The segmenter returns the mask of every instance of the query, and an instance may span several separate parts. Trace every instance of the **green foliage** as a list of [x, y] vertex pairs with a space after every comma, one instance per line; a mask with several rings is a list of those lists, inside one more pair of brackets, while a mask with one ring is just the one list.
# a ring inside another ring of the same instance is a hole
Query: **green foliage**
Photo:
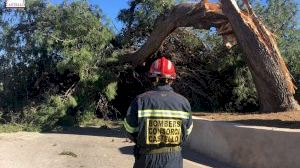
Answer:
[[71, 96], [67, 97], [57, 96], [50, 96], [47, 101], [41, 104], [36, 107], [32, 107], [24, 110], [21, 119], [21, 123], [25, 125], [31, 125], [42, 130], [50, 130], [58, 126], [58, 122], [61, 120], [67, 121], [70, 117], [68, 119], [67, 112], [70, 108], [74, 108], [77, 104], [75, 99]]
[[206, 70], [208, 74], [204, 76], [199, 74], [198, 78], [204, 78], [203, 81], [207, 81], [206, 85], [202, 86], [204, 94], [198, 96], [199, 103], [194, 103], [193, 108], [205, 111], [253, 111], [257, 110], [258, 103], [257, 102], [256, 90], [253, 82], [251, 74], [244, 61], [240, 49], [236, 47], [230, 50], [227, 50], [222, 42], [221, 38], [211, 31], [210, 32], [200, 31], [201, 32], [196, 32], [198, 36], [200, 36], [203, 44], [207, 51], [205, 51], [201, 62], [202, 65], [201, 69]]
[[112, 59], [109, 51], [110, 42], [114, 35], [107, 25], [102, 23], [104, 17], [100, 9], [96, 6], [89, 5], [87, 1], [65, 1], [61, 4], [57, 5], [50, 4], [43, 0], [28, 0], [24, 11], [18, 10], [3, 10], [3, 5], [1, 9], [6, 17], [1, 18], [1, 24], [0, 35], [3, 39], [0, 43], [1, 50], [0, 55], [0, 103], [0, 109], [3, 109], [5, 122], [13, 122], [31, 125], [38, 128], [45, 129], [50, 129], [59, 125], [74, 125], [78, 124], [78, 118], [82, 115], [82, 111], [90, 110], [96, 113], [97, 109], [96, 105], [100, 95], [108, 95], [108, 100], [112, 100], [116, 94], [114, 89], [116, 84], [112, 84], [116, 76], [113, 71], [106, 71], [106, 64]]
[[77, 106], [77, 102], [75, 98], [71, 96], [68, 96], [67, 101], [66, 99], [67, 102], [66, 103], [69, 107], [74, 108]]
[[[300, 34], [299, 19], [297, 22], [297, 16], [299, 16], [299, 4], [294, 0], [268, 0], [266, 6], [257, 5], [257, 10], [262, 17], [264, 21], [275, 34], [277, 38], [280, 49], [281, 52], [286, 61], [290, 71], [295, 81], [296, 86], [299, 88], [300, 84], [300, 47], [299, 49], [300, 43]], [[296, 95], [296, 99], [300, 100], [300, 92], [298, 88]]]
[[279, 41], [280, 46], [282, 53], [282, 54], [286, 60], [288, 66], [291, 74], [292, 75], [296, 85], [298, 88], [296, 91], [296, 100], [297, 98], [299, 102], [300, 100], [300, 55], [300, 47], [299, 49], [300, 43], [300, 28], [299, 28], [292, 30], [288, 30], [287, 33], [289, 37], [288, 39], [280, 38]]
[[129, 3], [130, 7], [129, 9], [125, 9], [121, 10], [119, 14], [118, 19], [122, 21], [127, 25], [125, 26], [137, 26], [141, 25], [148, 26], [152, 24], [154, 24], [154, 22], [158, 15], [159, 15], [165, 11], [165, 10], [169, 9], [174, 5], [176, 1], [174, 0], [163, 0], [159, 1], [153, 0], [131, 0]]
[[[230, 52], [222, 52], [222, 44], [220, 39], [215, 38], [215, 35], [208, 33], [204, 34], [201, 32], [199, 36], [203, 39], [207, 47], [214, 53], [219, 53], [221, 54], [216, 54], [218, 61], [210, 59], [210, 66], [207, 68], [215, 72], [216, 69], [228, 78], [222, 80], [224, 89], [231, 90], [231, 94], [227, 93], [227, 101], [217, 104], [219, 110], [234, 111], [249, 111], [256, 110], [258, 106], [256, 91], [251, 74], [243, 59], [242, 51], [234, 49]], [[299, 64], [300, 60], [299, 47], [300, 43], [299, 32], [300, 32], [296, 18], [298, 4], [293, 0], [283, 1], [285, 0], [269, 0], [265, 3], [261, 3], [261, 1], [256, 1], [253, 3], [256, 13], [275, 35], [278, 41], [279, 46], [283, 56], [285, 58], [291, 73], [295, 80], [298, 88], [300, 85]], [[224, 95], [220, 95], [215, 100], [221, 100]], [[299, 97], [299, 89], [295, 98]]]
[[106, 125], [106, 121], [102, 120], [104, 119], [99, 119], [94, 112], [89, 111], [85, 111], [87, 112], [84, 112], [82, 116], [79, 119], [79, 125], [82, 126], [98, 126], [100, 127]]
[[193, 48], [194, 48], [198, 47], [202, 45], [202, 42], [199, 38], [199, 37], [192, 35], [186, 35], [188, 36], [184, 36], [182, 40], [183, 43]]
[[130, 47], [134, 45], [135, 46], [140, 46], [149, 35], [149, 33], [153, 28], [155, 20], [158, 16], [166, 11], [176, 4], [176, 0], [159, 0], [161, 1], [153, 0], [129, 0], [129, 9], [123, 9], [119, 12], [118, 19], [123, 22], [125, 26], [123, 30], [117, 39], [122, 46], [126, 46]]
[[[187, 29], [176, 31], [165, 40], [164, 49], [163, 53], [175, 53], [176, 57], [173, 60], [177, 66], [178, 78], [174, 86], [177, 91], [187, 97], [190, 101], [194, 110], [213, 111], [256, 111], [258, 108], [257, 95], [251, 74], [243, 58], [243, 55], [238, 46], [229, 51], [225, 48], [221, 37], [216, 35], [216, 30], [206, 31], [200, 31], [187, 28]], [[299, 46], [299, 27], [296, 21], [297, 5], [295, 0], [269, 0], [263, 3], [260, 1], [251, 1], [254, 7], [256, 12], [263, 22], [267, 24], [277, 37], [281, 51], [286, 60], [298, 87], [300, 82], [299, 77]], [[135, 0], [130, 2], [130, 8], [121, 10], [119, 18], [125, 25], [120, 41], [123, 46], [131, 46], [134, 50], [144, 43], [153, 28], [154, 20], [151, 19], [168, 10], [168, 8], [177, 2], [169, 1], [165, 7], [160, 2]], [[135, 81], [135, 88], [138, 86], [143, 77]], [[130, 87], [125, 84], [119, 88], [122, 88]], [[185, 32], [183, 35], [179, 32]], [[139, 76], [143, 76], [141, 72]], [[135, 94], [131, 94], [128, 98]]]
[[[63, 72], [67, 70], [71, 71], [79, 75], [81, 80], [84, 80], [90, 77], [90, 73], [97, 64], [95, 64], [99, 61], [101, 61], [103, 50], [113, 36], [112, 32], [105, 26], [101, 24], [101, 12], [98, 8], [94, 8], [90, 7], [86, 1], [80, 2], [81, 1], [76, 1], [66, 6], [58, 5], [60, 6], [51, 6], [44, 12], [48, 13], [52, 13], [54, 15], [48, 15], [42, 20], [49, 20], [53, 21], [47, 27], [43, 27], [44, 34], [45, 32], [49, 38], [48, 42], [50, 50], [60, 50], [59, 52], [63, 55], [64, 59], [58, 63], [58, 71]], [[51, 31], [54, 29], [55, 31]]]
[[[124, 24], [123, 30], [115, 37], [110, 28], [105, 22], [105, 17], [97, 6], [88, 5], [88, 1], [66, 1], [58, 5], [52, 5], [43, 0], [27, 0], [25, 11], [4, 9], [4, 5], [0, 3], [0, 35], [1, 39], [0, 44], [0, 124], [0, 131], [41, 130], [48, 130], [58, 126], [91, 125], [107, 125], [106, 121], [99, 119], [99, 117], [108, 118], [112, 116], [116, 119], [117, 111], [112, 105], [121, 104], [118, 110], [125, 113], [130, 101], [138, 94], [147, 89], [149, 85], [146, 81], [145, 67], [138, 67], [134, 69], [129, 65], [117, 65], [119, 58], [129, 51], [138, 49], [147, 39], [151, 32], [157, 17], [172, 8], [176, 4], [184, 1], [172, 0], [130, 0], [128, 9], [121, 10], [118, 17]], [[174, 52], [177, 56], [171, 59], [177, 64], [178, 80], [174, 83], [175, 90], [189, 98], [194, 110], [211, 111], [256, 111], [258, 107], [256, 92], [250, 72], [238, 47], [228, 50], [224, 47], [221, 37], [216, 35], [215, 30], [207, 31], [201, 31], [184, 28], [176, 31], [164, 41], [164, 53]], [[269, 0], [264, 3], [253, 1], [253, 5], [258, 15], [274, 33], [277, 38], [280, 48], [298, 87], [300, 88], [300, 30], [296, 20], [297, 6], [295, 0]], [[300, 98], [300, 93], [297, 89], [298, 100]]]
[[113, 82], [109, 84], [108, 84], [106, 88], [105, 87], [104, 92], [109, 101], [113, 100], [117, 94], [117, 82]]
[[257, 107], [258, 106], [256, 88], [255, 88], [251, 74], [248, 68], [246, 67], [241, 67], [243, 68], [236, 69], [234, 76], [234, 82], [235, 86], [232, 91], [234, 104], [228, 103], [226, 107], [232, 108], [234, 109], [225, 109], [228, 111], [236, 111], [236, 110], [240, 111], [244, 110], [251, 111], [257, 109], [255, 106]]
[[9, 124], [3, 124], [1, 125], [0, 126], [0, 133], [5, 133], [18, 132], [23, 131], [23, 127], [19, 125]]

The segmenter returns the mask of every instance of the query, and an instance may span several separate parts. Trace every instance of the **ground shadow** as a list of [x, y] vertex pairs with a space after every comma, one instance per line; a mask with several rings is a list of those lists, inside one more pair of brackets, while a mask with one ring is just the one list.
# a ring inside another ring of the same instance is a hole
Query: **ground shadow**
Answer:
[[133, 155], [133, 146], [135, 145], [130, 145], [132, 146], [126, 146], [119, 148], [119, 151], [123, 154], [129, 155]]
[[300, 129], [300, 121], [284, 121], [277, 119], [272, 120], [254, 119], [249, 119], [247, 120], [241, 120], [229, 121], [225, 121], [223, 122], [237, 123], [245, 125], [258, 126], [274, 127], [281, 128], [299, 129]]
[[[78, 135], [97, 136], [113, 137], [120, 138], [125, 138], [126, 136], [123, 130], [119, 128], [113, 128], [85, 127], [64, 127], [62, 130], [58, 131], [46, 132], [47, 134], [51, 133], [60, 134], [71, 134]], [[208, 166], [214, 168], [232, 168], [232, 166], [229, 166], [223, 163], [202, 155], [187, 148], [184, 148], [183, 153], [183, 155], [184, 159], [189, 160], [193, 162]], [[129, 155], [133, 155], [133, 148], [134, 144], [132, 143], [133, 144], [128, 144], [128, 146], [126, 146], [119, 148], [119, 151], [123, 154]], [[123, 140], [126, 141], [126, 139]]]
[[[212, 168], [233, 168], [233, 167], [226, 164], [222, 162], [220, 162], [206, 156], [200, 154], [191, 150], [188, 148], [184, 148], [183, 152], [182, 150], [183, 156], [183, 158], [190, 161], [200, 164], [205, 165]], [[123, 154], [129, 155], [133, 155], [133, 146], [135, 145], [130, 145], [132, 146], [127, 146], [119, 148], [119, 151]]]
[[102, 136], [109, 137], [124, 138], [126, 137], [125, 133], [122, 129], [118, 128], [114, 128], [92, 127], [65, 127], [60, 130], [57, 131], [43, 132], [44, 133], [66, 134], [82, 135], [93, 136]]
[[234, 168], [234, 167], [224, 163], [211, 158], [200, 154], [188, 148], [184, 148], [182, 152], [183, 154], [183, 158], [187, 160], [189, 160], [193, 162], [201, 164], [212, 168]]

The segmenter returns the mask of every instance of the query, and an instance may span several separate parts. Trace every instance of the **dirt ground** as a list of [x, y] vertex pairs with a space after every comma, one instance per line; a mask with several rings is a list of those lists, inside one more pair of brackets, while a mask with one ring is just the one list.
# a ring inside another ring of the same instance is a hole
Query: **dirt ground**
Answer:
[[300, 111], [290, 111], [288, 112], [266, 113], [259, 114], [257, 113], [209, 113], [201, 112], [193, 113], [193, 115], [198, 117], [205, 118], [210, 120], [221, 121], [240, 123], [242, 124], [249, 125], [265, 126], [276, 127], [284, 128], [299, 129], [300, 127]]
[[[69, 128], [65, 129], [61, 132], [43, 133], [30, 133], [26, 132], [12, 133], [4, 133], [0, 134], [0, 168], [120, 168], [129, 168], [133, 166], [134, 158], [131, 153], [133, 144], [126, 141], [124, 135], [120, 129], [113, 128], [80, 127], [78, 128]], [[289, 128], [300, 128], [300, 111], [290, 111], [292, 112], [269, 113], [262, 114], [252, 113], [201, 113], [194, 113], [193, 115], [210, 120], [232, 122], [250, 125], [256, 125]], [[184, 149], [184, 168], [229, 168], [229, 166], [196, 153], [189, 149]]]
[[[126, 141], [121, 130], [108, 128], [81, 127], [79, 128], [70, 128], [58, 133], [31, 133], [27, 132], [11, 133], [4, 133], [0, 134], [0, 168], [131, 168], [134, 162], [134, 158], [131, 153], [133, 144]], [[189, 149], [185, 149], [184, 154], [184, 168], [229, 168], [229, 166], [193, 152]]]

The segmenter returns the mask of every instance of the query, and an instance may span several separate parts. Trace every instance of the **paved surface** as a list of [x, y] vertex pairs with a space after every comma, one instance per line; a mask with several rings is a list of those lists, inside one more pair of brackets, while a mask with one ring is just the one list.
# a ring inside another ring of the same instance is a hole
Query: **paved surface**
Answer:
[[[134, 159], [131, 153], [133, 144], [126, 142], [124, 137], [121, 131], [116, 129], [82, 128], [73, 128], [60, 133], [29, 133], [25, 132], [6, 134], [0, 134], [0, 168], [121, 168], [131, 168], [133, 164]], [[211, 167], [218, 168], [226, 168], [227, 166], [204, 157], [190, 151], [184, 151], [184, 168], [207, 168]]]

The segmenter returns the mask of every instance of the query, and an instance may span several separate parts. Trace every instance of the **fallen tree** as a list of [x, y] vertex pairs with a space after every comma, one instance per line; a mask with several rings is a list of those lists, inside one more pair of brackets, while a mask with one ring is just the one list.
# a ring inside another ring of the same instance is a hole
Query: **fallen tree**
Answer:
[[277, 46], [274, 36], [259, 20], [254, 13], [249, 3], [245, 0], [247, 6], [248, 12], [241, 11], [234, 0], [221, 0], [221, 4], [208, 3], [206, 0], [196, 4], [183, 3], [176, 6], [169, 11], [157, 18], [154, 28], [150, 36], [143, 46], [137, 51], [124, 56], [123, 61], [137, 64], [141, 64], [158, 50], [165, 38], [178, 27], [193, 27], [197, 29], [209, 29], [213, 27], [217, 28], [218, 33], [223, 36], [224, 42], [228, 48], [238, 43], [243, 52], [248, 66], [252, 74], [257, 91], [261, 111], [276, 111], [299, 110], [300, 108], [294, 97], [296, 87], [293, 82], [290, 74]]

